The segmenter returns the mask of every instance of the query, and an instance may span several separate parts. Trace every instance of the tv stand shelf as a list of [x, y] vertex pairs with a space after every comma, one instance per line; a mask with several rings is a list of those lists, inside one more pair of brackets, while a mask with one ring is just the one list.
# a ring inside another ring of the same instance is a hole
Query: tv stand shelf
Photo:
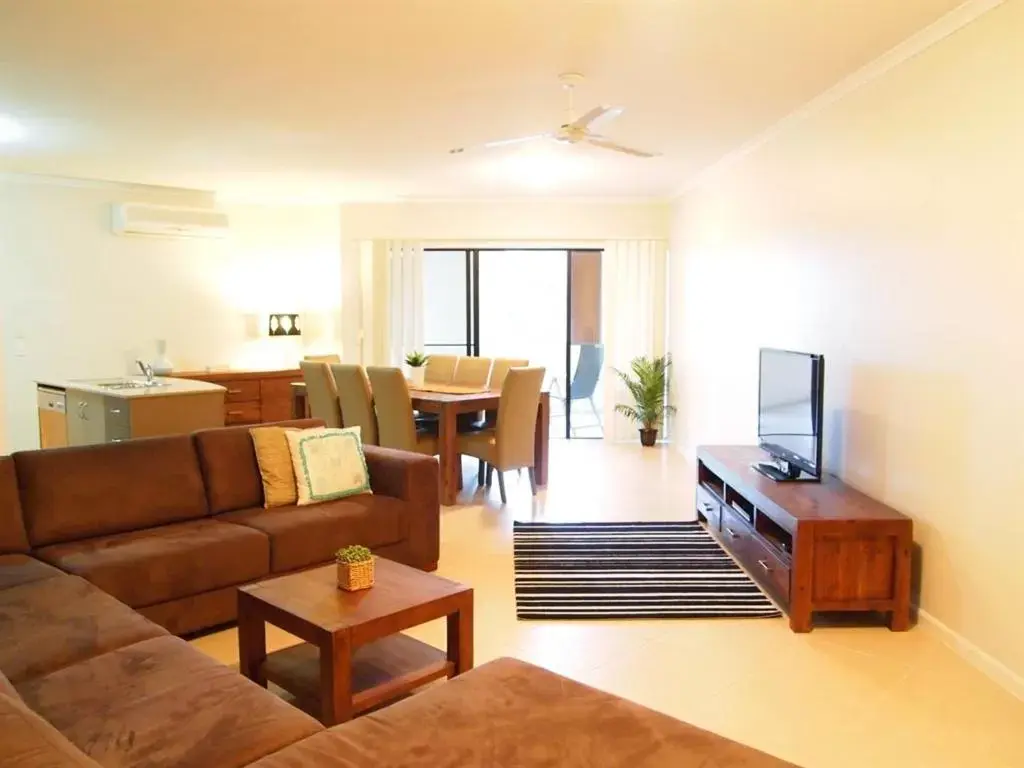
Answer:
[[910, 582], [913, 533], [910, 518], [827, 475], [818, 483], [778, 483], [754, 471], [750, 466], [769, 457], [756, 446], [705, 446], [697, 449], [698, 467], [696, 503], [698, 519], [789, 615], [790, 627], [795, 632], [810, 632], [815, 612], [831, 611], [889, 613], [889, 628], [896, 632], [910, 629]]

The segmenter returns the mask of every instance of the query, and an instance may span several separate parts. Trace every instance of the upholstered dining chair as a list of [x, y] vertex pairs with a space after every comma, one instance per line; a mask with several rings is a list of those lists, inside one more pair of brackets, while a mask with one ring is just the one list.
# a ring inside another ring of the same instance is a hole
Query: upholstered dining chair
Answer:
[[400, 368], [367, 366], [366, 372], [370, 382], [377, 419], [379, 446], [404, 450], [435, 456], [438, 452], [438, 441], [436, 433], [418, 429], [414, 419], [412, 404], [407, 382]]
[[496, 428], [462, 434], [457, 437], [457, 453], [472, 456], [480, 461], [480, 476], [486, 463], [487, 485], [490, 485], [491, 472], [497, 469], [500, 495], [503, 504], [507, 502], [503, 473], [507, 470], [528, 468], [532, 492], [536, 496], [536, 481], [534, 469], [534, 448], [537, 413], [545, 372], [544, 367], [511, 369], [507, 374], [499, 400]]
[[340, 363], [341, 359], [340, 355], [331, 353], [333, 354], [311, 355], [304, 356], [304, 360], [312, 362], [317, 362], [331, 364]]
[[342, 426], [341, 412], [334, 380], [329, 367], [326, 363], [305, 360], [300, 362], [300, 367], [306, 387], [306, 396], [312, 418], [323, 420], [326, 426], [338, 428]]
[[378, 445], [378, 430], [370, 383], [363, 366], [337, 363], [330, 366], [336, 387], [341, 413], [342, 422], [345, 427], [360, 426], [361, 440], [364, 444]]
[[426, 382], [447, 384], [451, 383], [455, 372], [458, 356], [452, 355], [429, 355], [425, 369], [424, 378]]
[[525, 367], [529, 366], [529, 360], [525, 359], [501, 358], [494, 359], [488, 386], [491, 391], [501, 391], [502, 386], [510, 368], [517, 367]]
[[452, 379], [452, 384], [469, 387], [487, 387], [493, 361], [489, 358], [462, 356], [458, 358]]

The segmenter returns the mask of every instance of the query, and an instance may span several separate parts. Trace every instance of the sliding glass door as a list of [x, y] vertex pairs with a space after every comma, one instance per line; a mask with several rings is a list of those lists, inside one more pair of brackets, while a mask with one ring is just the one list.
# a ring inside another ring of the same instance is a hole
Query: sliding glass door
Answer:
[[546, 368], [545, 386], [551, 390], [552, 437], [603, 437], [600, 395], [604, 353], [600, 343], [600, 250], [572, 251], [561, 249], [468, 249], [464, 250], [426, 250], [424, 258], [425, 319], [424, 332], [426, 353], [515, 358]]

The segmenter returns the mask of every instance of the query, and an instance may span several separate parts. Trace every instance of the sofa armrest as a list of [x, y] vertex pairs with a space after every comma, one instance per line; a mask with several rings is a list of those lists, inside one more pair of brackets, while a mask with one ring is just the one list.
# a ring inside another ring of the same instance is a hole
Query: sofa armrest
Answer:
[[373, 493], [397, 498], [407, 503], [404, 525], [412, 565], [427, 570], [435, 570], [439, 555], [440, 505], [439, 496], [439, 466], [436, 458], [410, 452], [365, 445], [364, 451], [369, 472], [370, 484]]

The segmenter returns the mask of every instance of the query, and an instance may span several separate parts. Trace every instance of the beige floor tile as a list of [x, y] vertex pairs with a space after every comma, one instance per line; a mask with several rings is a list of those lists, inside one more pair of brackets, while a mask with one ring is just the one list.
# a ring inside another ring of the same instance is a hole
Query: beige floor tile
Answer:
[[[535, 499], [525, 477], [508, 474], [509, 505], [501, 507], [496, 484], [490, 491], [476, 487], [475, 465], [466, 460], [460, 505], [443, 510], [439, 574], [473, 585], [475, 598], [475, 660], [478, 665], [503, 655], [524, 659], [811, 768], [912, 767], [1024, 768], [1024, 705], [977, 672], [925, 630], [894, 634], [883, 628], [820, 628], [807, 635], [791, 634], [785, 619], [743, 620], [530, 622], [515, 619], [512, 537], [513, 520], [566, 521], [692, 519], [692, 468], [672, 449], [605, 445], [599, 441], [552, 442], [551, 484]], [[237, 640], [233, 629], [196, 639], [199, 649], [227, 663], [237, 663]], [[415, 628], [410, 634], [443, 649], [446, 628], [442, 620]], [[274, 650], [297, 641], [285, 633], [271, 628], [267, 644]]]

